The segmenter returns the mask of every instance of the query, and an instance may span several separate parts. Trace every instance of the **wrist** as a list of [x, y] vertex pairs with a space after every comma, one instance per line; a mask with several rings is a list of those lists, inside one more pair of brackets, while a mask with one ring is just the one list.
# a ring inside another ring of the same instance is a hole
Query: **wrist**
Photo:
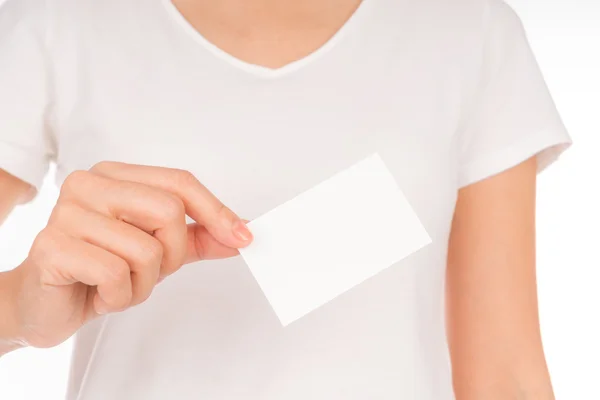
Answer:
[[18, 302], [18, 296], [20, 276], [20, 269], [14, 269], [10, 271], [0, 273], [0, 356], [17, 349], [26, 346], [20, 338], [20, 333], [17, 302]]

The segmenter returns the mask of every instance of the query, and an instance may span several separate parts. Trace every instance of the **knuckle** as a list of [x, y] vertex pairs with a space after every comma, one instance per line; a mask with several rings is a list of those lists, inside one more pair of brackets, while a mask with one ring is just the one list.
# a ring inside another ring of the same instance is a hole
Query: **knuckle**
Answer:
[[211, 222], [216, 223], [222, 220], [233, 220], [237, 218], [234, 212], [224, 204], [220, 202], [217, 202], [214, 207], [211, 214], [212, 219]]
[[185, 216], [185, 208], [182, 200], [175, 196], [171, 195], [167, 195], [162, 202], [161, 209], [161, 217], [167, 222], [177, 221], [182, 220]]
[[71, 201], [62, 199], [58, 201], [53, 210], [49, 219], [49, 224], [54, 224], [60, 221], [65, 221], [71, 219], [74, 211], [74, 205]]
[[100, 173], [100, 174], [109, 170], [114, 167], [116, 163], [111, 161], [100, 161], [90, 168], [90, 172]]
[[161, 244], [158, 240], [151, 238], [147, 243], [141, 246], [139, 259], [140, 258], [142, 265], [148, 266], [158, 266], [161, 264], [163, 256], [163, 248]]
[[107, 281], [112, 282], [122, 282], [127, 279], [129, 279], [130, 273], [129, 264], [128, 266], [127, 262], [121, 259], [117, 259], [103, 266], [107, 274]]
[[78, 192], [80, 189], [82, 184], [86, 182], [90, 179], [90, 172], [83, 170], [77, 170], [68, 175], [63, 184], [61, 188], [61, 194], [69, 194]]
[[187, 170], [183, 170], [177, 169], [175, 170], [174, 171], [175, 175], [175, 179], [179, 184], [184, 185], [193, 184], [198, 182], [198, 181], [194, 175], [189, 171]]
[[232, 217], [230, 216], [234, 213], [231, 210], [222, 203], [218, 203], [216, 210], [216, 215], [223, 217]]

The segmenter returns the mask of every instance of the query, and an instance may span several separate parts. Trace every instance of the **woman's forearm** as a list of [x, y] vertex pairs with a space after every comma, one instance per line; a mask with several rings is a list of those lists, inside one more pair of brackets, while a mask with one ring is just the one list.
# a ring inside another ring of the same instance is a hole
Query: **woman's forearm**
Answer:
[[0, 356], [24, 346], [18, 339], [18, 319], [16, 318], [17, 278], [18, 270], [0, 273]]
[[[18, 288], [18, 280], [19, 270], [16, 269], [8, 272], [0, 272], [0, 356], [23, 346], [17, 339], [18, 326], [16, 315], [16, 303]], [[35, 190], [31, 186], [5, 171], [0, 169], [0, 199], [0, 226], [16, 205], [31, 200], [35, 194]]]
[[536, 374], [540, 376], [535, 378], [515, 377], [516, 376], [501, 378], [498, 377], [486, 380], [480, 378], [464, 379], [461, 383], [461, 379], [454, 379], [454, 383], [456, 400], [479, 400], [483, 399], [488, 400], [555, 400], [550, 379], [544, 372]]

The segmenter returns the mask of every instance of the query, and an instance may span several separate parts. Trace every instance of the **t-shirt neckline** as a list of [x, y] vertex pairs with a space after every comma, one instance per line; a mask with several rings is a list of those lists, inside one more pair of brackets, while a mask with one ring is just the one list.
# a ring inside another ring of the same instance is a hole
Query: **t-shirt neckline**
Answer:
[[273, 68], [251, 63], [238, 58], [217, 46], [202, 35], [183, 15], [172, 2], [172, 0], [162, 0], [163, 5], [170, 16], [192, 39], [219, 59], [238, 69], [250, 74], [265, 78], [274, 78], [283, 76], [299, 70], [312, 63], [326, 54], [339, 43], [341, 39], [357, 26], [365, 13], [368, 5], [373, 0], [362, 0], [356, 9], [343, 25], [325, 42], [315, 50], [299, 59], [286, 64], [280, 67]]

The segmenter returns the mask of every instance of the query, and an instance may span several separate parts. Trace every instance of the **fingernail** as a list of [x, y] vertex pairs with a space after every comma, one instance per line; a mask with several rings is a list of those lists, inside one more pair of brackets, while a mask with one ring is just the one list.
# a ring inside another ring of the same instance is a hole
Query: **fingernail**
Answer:
[[237, 220], [233, 225], [232, 230], [234, 234], [235, 237], [245, 242], [250, 241], [252, 237], [251, 233], [244, 222], [240, 220]]
[[107, 304], [100, 298], [98, 298], [95, 305], [95, 309], [97, 314], [101, 315], [105, 315], [109, 313], [109, 308]]
[[108, 309], [104, 306], [98, 305], [96, 308], [96, 313], [100, 315], [105, 315], [109, 313]]

